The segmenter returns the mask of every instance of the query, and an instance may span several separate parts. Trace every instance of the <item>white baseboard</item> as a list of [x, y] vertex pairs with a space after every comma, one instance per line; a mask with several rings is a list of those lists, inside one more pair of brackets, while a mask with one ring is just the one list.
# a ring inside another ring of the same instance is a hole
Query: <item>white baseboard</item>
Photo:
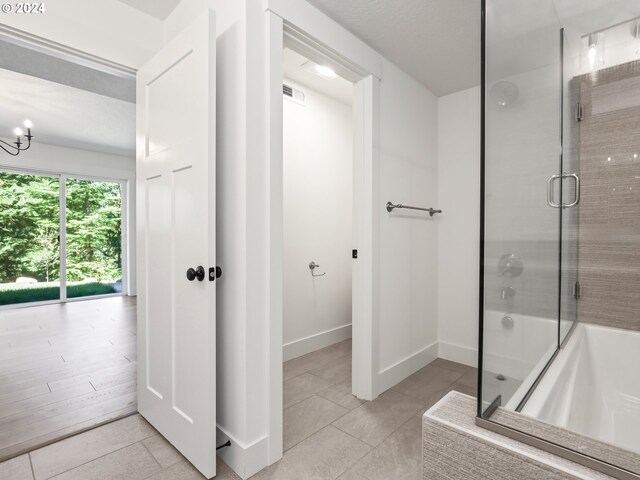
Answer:
[[377, 385], [378, 395], [392, 387], [433, 361], [438, 357], [438, 343], [436, 342], [409, 356], [399, 362], [379, 372]]
[[438, 357], [447, 360], [459, 363], [473, 367], [477, 367], [478, 355], [477, 349], [445, 342], [438, 342]]
[[352, 337], [352, 325], [348, 324], [298, 340], [288, 343], [283, 345], [283, 362], [329, 346]]
[[265, 436], [249, 444], [245, 444], [237, 440], [231, 435], [218, 426], [216, 430], [216, 437], [217, 445], [223, 445], [227, 440], [231, 440], [231, 446], [219, 450], [217, 455], [233, 470], [243, 479], [247, 479], [268, 466], [268, 436]]

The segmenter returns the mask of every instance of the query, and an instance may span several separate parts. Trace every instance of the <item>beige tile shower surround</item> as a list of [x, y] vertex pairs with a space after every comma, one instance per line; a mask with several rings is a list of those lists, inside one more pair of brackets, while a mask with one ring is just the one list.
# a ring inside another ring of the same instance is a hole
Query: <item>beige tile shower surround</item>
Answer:
[[640, 61], [635, 61], [578, 77], [580, 98], [583, 105], [584, 119], [580, 124], [579, 160], [582, 189], [579, 207], [579, 280], [581, 284], [582, 296], [578, 303], [578, 320], [586, 322], [625, 329], [640, 330], [640, 81]]

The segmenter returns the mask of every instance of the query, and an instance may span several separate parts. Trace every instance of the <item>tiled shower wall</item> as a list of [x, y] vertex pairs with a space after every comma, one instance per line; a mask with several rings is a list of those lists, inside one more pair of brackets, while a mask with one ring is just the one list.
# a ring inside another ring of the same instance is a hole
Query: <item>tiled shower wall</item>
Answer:
[[640, 331], [640, 60], [579, 77], [581, 101], [583, 105], [583, 119], [580, 123], [580, 175], [582, 187], [579, 209], [579, 279], [581, 286], [581, 297], [578, 303], [578, 321]]

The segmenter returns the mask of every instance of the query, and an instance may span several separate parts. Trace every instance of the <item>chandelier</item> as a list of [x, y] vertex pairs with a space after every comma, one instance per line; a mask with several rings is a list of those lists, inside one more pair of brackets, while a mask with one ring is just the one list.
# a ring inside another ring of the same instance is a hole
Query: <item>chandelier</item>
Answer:
[[[13, 131], [16, 136], [16, 141], [12, 144], [8, 142], [4, 141], [0, 139], [0, 147], [6, 152], [13, 156], [17, 156], [21, 152], [28, 149], [30, 147], [33, 136], [31, 133], [31, 129], [33, 125], [30, 120], [25, 120], [23, 124], [27, 131], [26, 136], [22, 129], [18, 127]], [[23, 136], [26, 142], [22, 140]]]

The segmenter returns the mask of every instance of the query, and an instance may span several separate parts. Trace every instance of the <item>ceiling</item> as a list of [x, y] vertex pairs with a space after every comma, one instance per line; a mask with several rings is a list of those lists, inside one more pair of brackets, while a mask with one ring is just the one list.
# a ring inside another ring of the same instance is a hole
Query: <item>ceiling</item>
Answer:
[[283, 54], [283, 65], [284, 77], [302, 86], [308, 87], [325, 95], [333, 98], [345, 104], [351, 105], [353, 97], [353, 84], [350, 82], [340, 77], [331, 80], [325, 79], [306, 70], [301, 66], [309, 60], [307, 58], [288, 48], [285, 48]]
[[[357, 36], [439, 96], [479, 85], [480, 81], [480, 0], [307, 0], [313, 5]], [[181, 0], [119, 0], [126, 4], [163, 21]]]
[[180, 2], [180, 0], [120, 0], [121, 2], [130, 6], [142, 12], [152, 16], [160, 20], [164, 20], [174, 9]]
[[0, 133], [0, 137], [12, 137], [12, 130], [26, 119], [32, 120], [33, 124], [34, 143], [42, 143], [135, 157], [135, 105], [136, 104], [4, 69], [0, 69], [0, 125], [3, 129]]
[[307, 0], [313, 5], [357, 36], [439, 96], [480, 85], [480, 0]]

